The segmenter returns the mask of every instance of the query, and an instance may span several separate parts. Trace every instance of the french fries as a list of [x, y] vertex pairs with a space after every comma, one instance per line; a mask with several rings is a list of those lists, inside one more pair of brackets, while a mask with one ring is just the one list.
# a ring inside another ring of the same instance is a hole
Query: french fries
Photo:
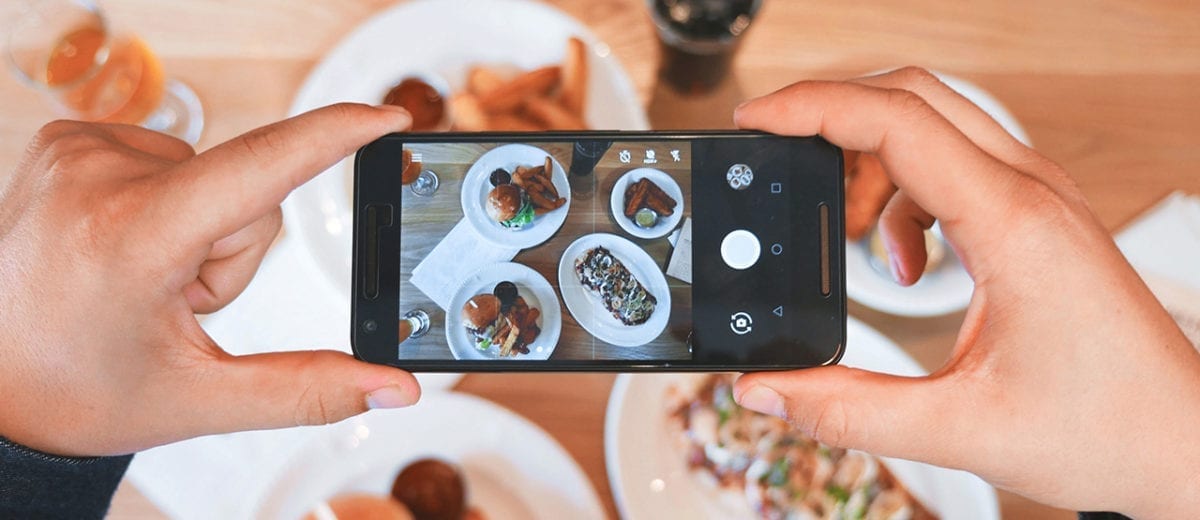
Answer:
[[524, 166], [517, 166], [512, 173], [512, 183], [522, 188], [529, 196], [534, 206], [535, 214], [540, 216], [548, 212], [561, 207], [566, 203], [566, 199], [560, 196], [552, 181], [553, 163], [548, 155], [542, 165], [530, 167]]
[[562, 64], [562, 78], [561, 105], [569, 112], [582, 120], [588, 77], [586, 46], [579, 38], [571, 37], [568, 42], [565, 57]]
[[649, 208], [662, 216], [671, 216], [678, 203], [654, 183], [647, 178], [643, 178], [627, 187], [625, 191], [625, 199], [626, 205], [624, 210], [626, 217], [633, 218], [638, 210], [642, 208]]
[[588, 71], [586, 43], [572, 36], [568, 41], [562, 63], [549, 65], [510, 76], [497, 67], [478, 64], [468, 69], [465, 89], [451, 97], [450, 105], [455, 129], [463, 131], [520, 131], [575, 130], [588, 128], [584, 114], [587, 96]]

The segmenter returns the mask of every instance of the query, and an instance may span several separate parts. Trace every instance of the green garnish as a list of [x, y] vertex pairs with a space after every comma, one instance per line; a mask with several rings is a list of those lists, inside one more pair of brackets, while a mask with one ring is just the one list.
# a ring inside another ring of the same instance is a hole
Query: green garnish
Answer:
[[476, 344], [476, 348], [479, 350], [484, 351], [488, 350], [491, 346], [491, 339], [485, 339]]
[[836, 502], [841, 503], [846, 503], [849, 499], [849, 493], [844, 489], [839, 486], [831, 484], [826, 487], [826, 492], [835, 499]]
[[524, 199], [521, 208], [514, 217], [505, 221], [501, 222], [501, 225], [507, 228], [520, 228], [533, 222], [536, 215], [533, 205], [526, 199]]
[[770, 486], [775, 487], [783, 487], [788, 483], [788, 479], [790, 467], [790, 461], [786, 458], [780, 458], [772, 464], [771, 468], [765, 476], [766, 483]]

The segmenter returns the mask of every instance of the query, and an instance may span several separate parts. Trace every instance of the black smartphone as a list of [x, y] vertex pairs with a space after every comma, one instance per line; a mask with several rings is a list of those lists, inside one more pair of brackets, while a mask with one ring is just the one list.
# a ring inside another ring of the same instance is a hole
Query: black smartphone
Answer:
[[751, 132], [750, 131], [390, 134], [359, 149], [355, 162], [352, 330], [353, 353], [361, 360], [419, 371], [746, 371], [793, 369], [837, 363], [844, 351], [846, 322], [843, 213], [844, 189], [842, 150], [819, 137], [789, 137]]

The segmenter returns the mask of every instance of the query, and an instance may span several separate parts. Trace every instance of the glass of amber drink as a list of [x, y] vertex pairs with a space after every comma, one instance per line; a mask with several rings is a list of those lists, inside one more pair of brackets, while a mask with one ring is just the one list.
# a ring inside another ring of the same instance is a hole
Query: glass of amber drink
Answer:
[[166, 79], [160, 62], [143, 41], [132, 35], [114, 34], [100, 8], [91, 0], [34, 0], [26, 2], [10, 33], [6, 48], [8, 60], [19, 79], [43, 93], [65, 117], [88, 121], [133, 124], [172, 135], [193, 144], [198, 141], [203, 125], [203, 111], [198, 98], [190, 88], [178, 81]]

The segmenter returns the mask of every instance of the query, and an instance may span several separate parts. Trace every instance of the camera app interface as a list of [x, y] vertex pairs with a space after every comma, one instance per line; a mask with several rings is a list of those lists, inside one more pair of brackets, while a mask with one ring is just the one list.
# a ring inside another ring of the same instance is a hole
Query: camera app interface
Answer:
[[691, 360], [690, 335], [693, 329], [692, 240], [692, 145], [684, 140], [665, 141], [595, 141], [507, 143], [405, 143], [402, 166], [400, 284], [399, 290], [400, 336], [398, 360]]

